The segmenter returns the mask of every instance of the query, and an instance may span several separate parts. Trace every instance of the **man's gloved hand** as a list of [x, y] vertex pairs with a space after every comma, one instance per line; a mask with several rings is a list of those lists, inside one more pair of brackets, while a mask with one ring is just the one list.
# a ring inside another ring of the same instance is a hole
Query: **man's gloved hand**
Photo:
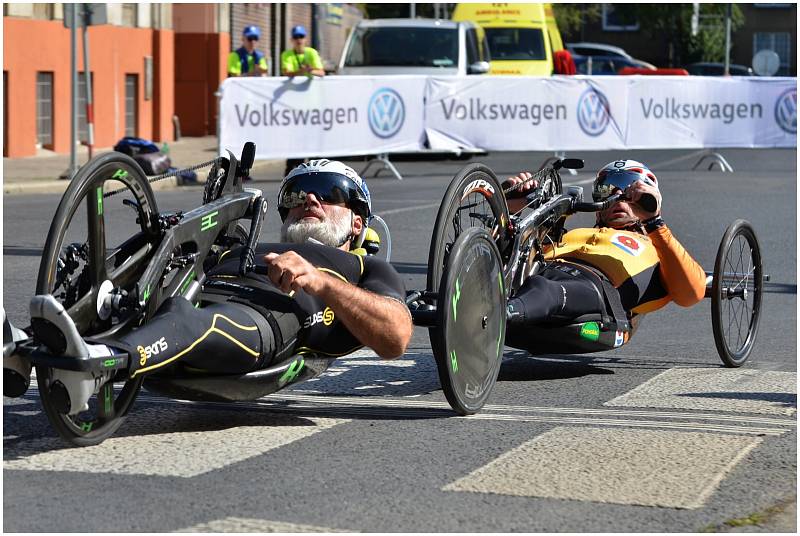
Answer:
[[509, 211], [513, 213], [522, 210], [527, 205], [525, 198], [529, 192], [538, 186], [538, 182], [531, 177], [533, 176], [530, 172], [524, 171], [515, 176], [507, 178], [501, 185], [504, 191], [523, 183], [517, 190], [507, 193], [506, 197], [509, 207]]
[[[645, 184], [642, 180], [638, 180], [626, 188], [624, 193], [630, 203], [631, 210], [640, 221], [648, 220], [661, 214], [662, 197], [657, 187]], [[656, 210], [652, 212], [646, 210], [639, 205], [640, 198], [647, 193], [656, 200]]]

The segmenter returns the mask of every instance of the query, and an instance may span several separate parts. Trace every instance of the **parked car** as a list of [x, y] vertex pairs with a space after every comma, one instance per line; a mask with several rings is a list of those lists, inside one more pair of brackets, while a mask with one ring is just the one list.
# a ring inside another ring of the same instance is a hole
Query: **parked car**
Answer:
[[550, 76], [554, 70], [553, 53], [563, 48], [561, 37], [554, 18], [550, 3], [522, 3], [502, 4], [480, 3], [458, 3], [451, 18], [455, 21], [472, 21], [484, 29], [492, 59], [490, 74], [507, 75], [529, 75]]
[[619, 47], [600, 43], [586, 42], [581, 42], [577, 43], [567, 43], [565, 46], [573, 56], [589, 56], [603, 58], [619, 58], [634, 62], [629, 65], [621, 65], [621, 67], [626, 66], [637, 67], [651, 69], [656, 69], [655, 66], [647, 62], [634, 58], [623, 49]]
[[[642, 68], [642, 63], [634, 59], [617, 56], [591, 56], [573, 55], [573, 60], [576, 67], [577, 74], [592, 75], [617, 75], [622, 68], [629, 67]], [[653, 66], [652, 70], [656, 70]]]
[[350, 34], [342, 54], [337, 74], [344, 75], [402, 74], [459, 75], [486, 74], [490, 68], [490, 55], [483, 30], [474, 23], [427, 19], [375, 19], [360, 21]]
[[[690, 75], [703, 76], [722, 76], [724, 72], [724, 63], [708, 62], [698, 62], [685, 66]], [[755, 76], [752, 68], [744, 65], [736, 64], [729, 64], [729, 73], [733, 76]]]

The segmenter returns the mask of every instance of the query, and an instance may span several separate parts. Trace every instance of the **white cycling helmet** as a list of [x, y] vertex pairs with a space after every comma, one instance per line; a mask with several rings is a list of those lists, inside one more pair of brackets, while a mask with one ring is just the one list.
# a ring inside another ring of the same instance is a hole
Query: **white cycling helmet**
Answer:
[[358, 247], [363, 240], [364, 234], [372, 218], [370, 193], [366, 183], [352, 168], [340, 162], [326, 159], [316, 159], [299, 165], [290, 171], [283, 181], [278, 195], [278, 212], [284, 222], [289, 210], [303, 204], [308, 193], [314, 193], [320, 200], [336, 203], [344, 203], [356, 214], [360, 215], [364, 221], [364, 230], [354, 242]]
[[658, 188], [657, 178], [653, 172], [645, 165], [635, 160], [616, 160], [606, 165], [598, 171], [597, 175], [593, 183], [592, 194], [594, 202], [603, 201], [611, 195], [615, 189], [625, 190], [625, 188], [639, 180], [651, 186]]

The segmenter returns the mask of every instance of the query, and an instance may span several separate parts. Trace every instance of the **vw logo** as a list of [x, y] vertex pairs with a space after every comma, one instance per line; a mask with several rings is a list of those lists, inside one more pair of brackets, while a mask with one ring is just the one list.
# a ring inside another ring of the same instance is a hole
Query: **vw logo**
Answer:
[[797, 102], [796, 88], [785, 91], [778, 99], [775, 106], [775, 118], [777, 123], [781, 129], [790, 134], [797, 134]]
[[598, 136], [604, 132], [610, 120], [610, 108], [607, 100], [605, 96], [597, 90], [590, 88], [583, 93], [578, 102], [577, 111], [577, 115], [580, 128], [589, 136]]
[[389, 138], [395, 135], [400, 130], [403, 125], [405, 116], [405, 110], [404, 103], [401, 97], [395, 90], [388, 88], [381, 88], [374, 93], [369, 102], [367, 114], [370, 128], [375, 135], [380, 138]]

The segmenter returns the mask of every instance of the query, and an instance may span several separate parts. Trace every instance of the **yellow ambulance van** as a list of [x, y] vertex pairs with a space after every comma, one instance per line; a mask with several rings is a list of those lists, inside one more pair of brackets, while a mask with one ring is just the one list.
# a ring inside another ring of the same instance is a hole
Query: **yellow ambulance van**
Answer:
[[489, 74], [504, 75], [531, 75], [548, 76], [553, 74], [553, 52], [563, 49], [563, 44], [554, 17], [552, 7], [549, 3], [459, 3], [456, 7], [451, 18], [455, 21], [472, 21], [484, 29], [492, 61]]

